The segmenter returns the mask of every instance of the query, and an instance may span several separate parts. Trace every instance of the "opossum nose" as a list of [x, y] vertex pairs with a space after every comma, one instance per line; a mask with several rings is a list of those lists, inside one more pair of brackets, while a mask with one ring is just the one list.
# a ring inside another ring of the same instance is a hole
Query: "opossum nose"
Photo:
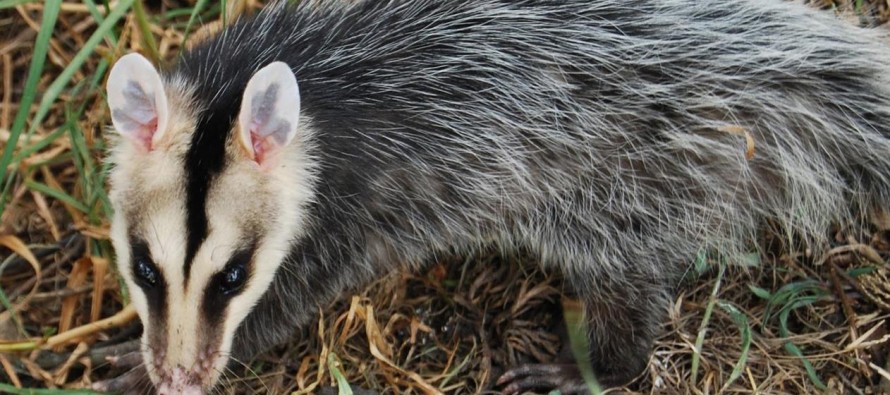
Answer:
[[182, 395], [200, 395], [204, 393], [200, 385], [195, 379], [194, 376], [181, 366], [179, 366], [171, 371], [169, 376], [165, 377], [158, 387], [157, 389], [159, 395], [171, 395], [175, 394]]

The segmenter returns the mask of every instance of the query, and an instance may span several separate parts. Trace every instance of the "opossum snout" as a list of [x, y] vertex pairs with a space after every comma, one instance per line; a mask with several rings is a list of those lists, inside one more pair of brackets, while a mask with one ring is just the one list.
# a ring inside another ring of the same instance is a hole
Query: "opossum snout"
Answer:
[[194, 369], [192, 371], [188, 371], [182, 367], [177, 367], [167, 374], [162, 375], [161, 380], [157, 388], [159, 395], [171, 395], [175, 394], [190, 395], [200, 395], [204, 393], [200, 384], [200, 380]]
[[193, 354], [193, 358], [188, 356], [188, 353], [178, 355], [172, 360], [165, 358], [168, 354], [162, 351], [157, 353], [150, 359], [153, 363], [157, 393], [162, 395], [185, 394], [202, 394], [214, 385], [217, 379], [217, 363], [224, 364], [224, 360], [216, 347], [210, 344], [204, 344], [197, 354]]

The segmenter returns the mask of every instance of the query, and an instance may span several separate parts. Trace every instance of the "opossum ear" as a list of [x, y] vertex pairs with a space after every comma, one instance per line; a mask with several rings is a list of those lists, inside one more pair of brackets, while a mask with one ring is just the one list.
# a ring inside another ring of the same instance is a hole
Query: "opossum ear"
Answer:
[[300, 108], [300, 97], [297, 82], [293, 72], [289, 66], [282, 62], [273, 62], [256, 72], [248, 82], [243, 96], [239, 118], [239, 143], [247, 152], [250, 158], [261, 164], [272, 155], [290, 142], [297, 132]]
[[107, 100], [111, 112], [112, 122], [116, 131], [126, 138], [148, 151], [155, 147], [164, 134], [168, 118], [168, 110], [167, 101], [160, 75], [149, 61], [137, 53], [133, 53], [121, 57], [114, 65], [110, 72], [107, 83]]

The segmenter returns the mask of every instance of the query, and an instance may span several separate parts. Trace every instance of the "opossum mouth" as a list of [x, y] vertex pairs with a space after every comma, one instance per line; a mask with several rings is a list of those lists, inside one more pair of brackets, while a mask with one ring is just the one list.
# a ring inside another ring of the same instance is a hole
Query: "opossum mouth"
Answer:
[[191, 395], [199, 395], [204, 394], [204, 390], [200, 385], [195, 383], [194, 378], [182, 369], [179, 368], [174, 370], [172, 374], [165, 380], [158, 385], [157, 390], [159, 395], [170, 395], [174, 394]]
[[201, 394], [209, 392], [219, 381], [219, 366], [225, 366], [229, 359], [221, 354], [216, 347], [207, 345], [195, 357], [194, 362], [185, 366], [178, 364], [174, 366], [168, 361], [164, 361], [162, 354], [151, 359], [146, 358], [146, 361], [152, 360], [154, 366], [152, 378], [155, 388], [159, 394]]

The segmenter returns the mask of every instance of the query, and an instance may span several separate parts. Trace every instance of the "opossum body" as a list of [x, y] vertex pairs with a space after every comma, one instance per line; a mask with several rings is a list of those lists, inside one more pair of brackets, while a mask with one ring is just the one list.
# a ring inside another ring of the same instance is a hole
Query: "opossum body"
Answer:
[[[485, 247], [535, 252], [545, 266], [560, 270], [585, 304], [590, 326], [591, 360], [600, 382], [607, 385], [625, 383], [642, 370], [677, 281], [698, 251], [718, 251], [729, 259], [747, 248], [766, 218], [803, 237], [817, 253], [829, 224], [890, 203], [890, 133], [890, 60], [877, 35], [784, 1], [666, 0], [626, 1], [371, 0], [360, 2], [306, 2], [272, 5], [183, 54], [176, 65], [161, 74], [140, 55], [126, 55], [113, 67], [107, 84], [114, 128], [122, 137], [112, 151], [111, 197], [116, 211], [111, 229], [121, 271], [144, 326], [142, 353], [148, 373], [159, 392], [202, 392], [213, 388], [231, 355], [241, 360], [286, 340], [322, 306], [346, 290], [406, 264], [415, 267], [440, 254], [468, 253]], [[536, 388], [584, 391], [574, 368], [536, 366], [513, 369], [501, 380], [505, 393]]]

